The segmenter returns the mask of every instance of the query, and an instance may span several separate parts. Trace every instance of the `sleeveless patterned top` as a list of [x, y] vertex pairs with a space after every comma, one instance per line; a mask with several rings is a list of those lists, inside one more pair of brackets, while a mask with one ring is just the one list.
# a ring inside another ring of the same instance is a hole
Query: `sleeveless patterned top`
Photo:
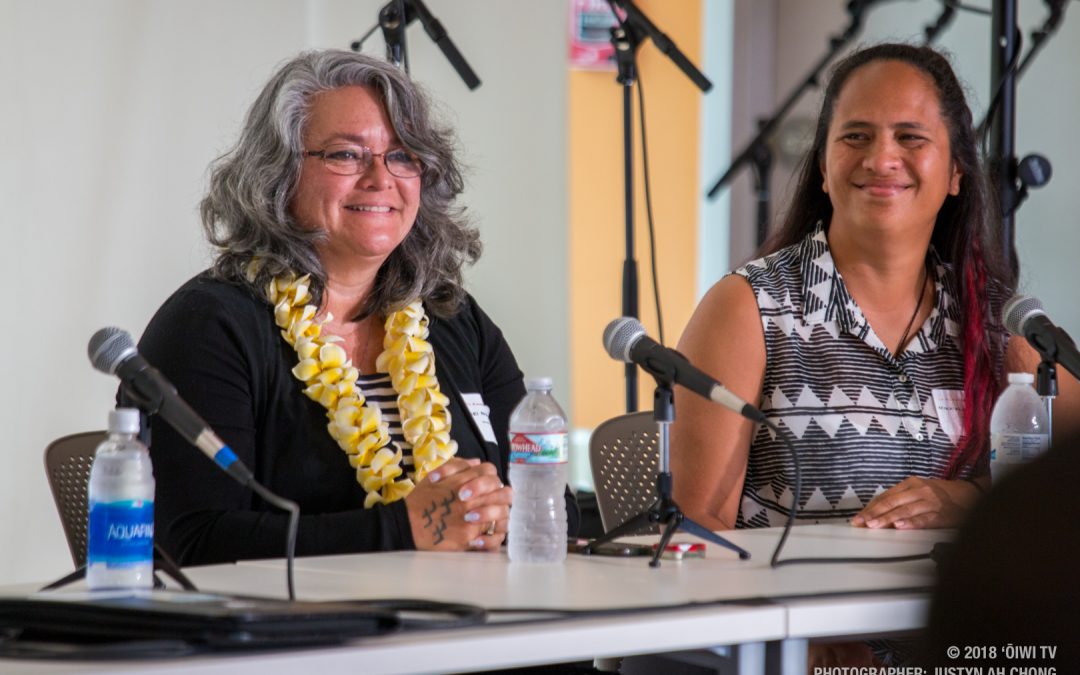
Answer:
[[[930, 315], [901, 355], [894, 356], [869, 325], [834, 265], [822, 224], [802, 241], [734, 271], [748, 280], [754, 292], [765, 332], [766, 365], [760, 410], [788, 436], [800, 454], [803, 486], [796, 517], [813, 522], [851, 518], [876, 495], [910, 476], [943, 477], [962, 430], [964, 371], [959, 339], [958, 295], [950, 269], [942, 263], [931, 246], [928, 258], [929, 273], [934, 282], [934, 304]], [[784, 442], [761, 424], [753, 436], [736, 527], [768, 527], [782, 525], [793, 500], [794, 480], [793, 465]], [[970, 475], [971, 466], [960, 475]]]

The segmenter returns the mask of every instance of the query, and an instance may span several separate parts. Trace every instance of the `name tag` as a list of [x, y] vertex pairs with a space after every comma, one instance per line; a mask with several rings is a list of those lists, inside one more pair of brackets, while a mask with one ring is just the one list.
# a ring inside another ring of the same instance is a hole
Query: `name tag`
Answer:
[[481, 395], [477, 393], [462, 393], [462, 398], [465, 403], [468, 410], [479, 429], [483, 438], [487, 442], [497, 444], [497, 440], [492, 426], [490, 420], [490, 409], [484, 402]]
[[959, 390], [933, 389], [932, 393], [941, 430], [946, 434], [954, 445], [958, 442], [962, 434], [963, 430], [964, 391]]

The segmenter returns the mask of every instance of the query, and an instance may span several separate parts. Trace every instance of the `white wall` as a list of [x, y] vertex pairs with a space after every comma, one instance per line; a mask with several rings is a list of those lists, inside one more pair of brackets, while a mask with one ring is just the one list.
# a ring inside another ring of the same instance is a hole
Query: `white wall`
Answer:
[[[138, 335], [162, 299], [209, 261], [196, 214], [208, 162], [232, 143], [244, 111], [276, 64], [307, 47], [345, 47], [374, 24], [381, 0], [0, 0], [0, 145], [0, 203], [3, 207], [0, 263], [5, 283], [0, 349], [8, 366], [0, 396], [0, 419], [7, 434], [0, 477], [0, 583], [42, 580], [70, 571], [70, 560], [42, 468], [41, 453], [49, 440], [68, 433], [103, 427], [117, 383], [91, 369], [84, 351], [89, 336], [103, 325], [119, 325]], [[469, 274], [470, 288], [505, 331], [526, 373], [547, 374], [567, 383], [565, 139], [565, 6], [559, 1], [431, 0], [428, 5], [484, 82], [479, 90], [470, 93], [417, 24], [408, 30], [412, 73], [432, 91], [458, 129], [468, 173], [465, 200], [485, 242], [485, 257]], [[381, 54], [381, 36], [375, 35], [364, 50]]]

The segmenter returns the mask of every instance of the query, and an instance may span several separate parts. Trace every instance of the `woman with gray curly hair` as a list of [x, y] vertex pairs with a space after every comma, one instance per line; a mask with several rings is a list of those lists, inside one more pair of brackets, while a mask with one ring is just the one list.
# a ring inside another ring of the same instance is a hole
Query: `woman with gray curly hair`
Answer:
[[[434, 123], [426, 95], [396, 67], [361, 54], [331, 50], [302, 53], [275, 72], [250, 109], [236, 146], [214, 162], [201, 212], [208, 240], [218, 249], [212, 268], [186, 283], [155, 313], [140, 342], [140, 352], [156, 365], [267, 487], [302, 507], [296, 554], [309, 555], [392, 549], [497, 550], [505, 537], [512, 494], [507, 482], [509, 412], [524, 395], [522, 374], [500, 331], [462, 287], [462, 265], [478, 259], [481, 243], [454, 201], [464, 187], [450, 131]], [[185, 565], [282, 555], [287, 517], [182, 448], [185, 442], [168, 426], [153, 418], [151, 451], [158, 476], [157, 538]], [[567, 492], [570, 527], [576, 529], [576, 508]]]

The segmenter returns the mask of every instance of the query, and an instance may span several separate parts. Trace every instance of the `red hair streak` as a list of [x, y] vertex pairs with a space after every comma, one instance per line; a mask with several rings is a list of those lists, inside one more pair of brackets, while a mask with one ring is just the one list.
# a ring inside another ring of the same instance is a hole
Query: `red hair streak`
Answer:
[[951, 457], [944, 477], [954, 479], [966, 474], [965, 467], [973, 467], [988, 447], [990, 419], [993, 405], [999, 386], [994, 370], [994, 361], [986, 324], [989, 308], [986, 271], [981, 243], [975, 236], [968, 258], [962, 261], [958, 276], [963, 282], [961, 293], [962, 346], [965, 378], [964, 397], [963, 435]]

